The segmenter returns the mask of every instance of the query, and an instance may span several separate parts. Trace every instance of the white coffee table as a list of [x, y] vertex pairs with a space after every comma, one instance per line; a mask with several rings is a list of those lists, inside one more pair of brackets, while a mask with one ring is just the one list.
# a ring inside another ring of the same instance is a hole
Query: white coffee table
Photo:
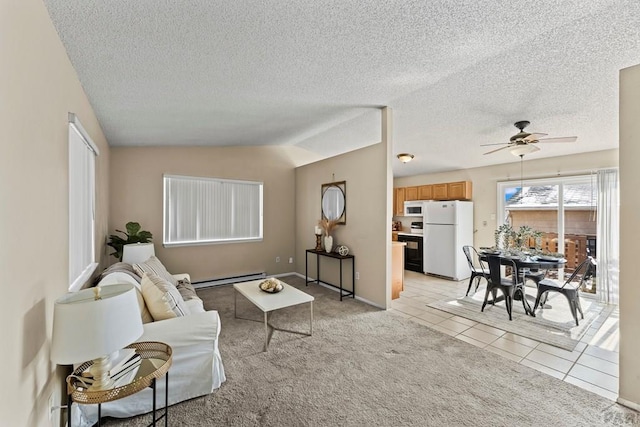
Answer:
[[[241, 294], [264, 313], [265, 339], [263, 351], [267, 351], [269, 340], [269, 327], [275, 330], [280, 330], [269, 324], [268, 319], [269, 313], [279, 309], [305, 303], [310, 303], [310, 333], [308, 334], [301, 332], [286, 330], [288, 332], [297, 333], [312, 336], [313, 332], [313, 305], [314, 297], [287, 284], [282, 282], [284, 289], [277, 293], [268, 293], [260, 289], [258, 285], [263, 281], [261, 280], [257, 280], [247, 282], [237, 283], [233, 285], [236, 292], [234, 292], [234, 317], [238, 319], [236, 310], [237, 306], [237, 293]], [[252, 319], [240, 318], [246, 320], [258, 320]]]

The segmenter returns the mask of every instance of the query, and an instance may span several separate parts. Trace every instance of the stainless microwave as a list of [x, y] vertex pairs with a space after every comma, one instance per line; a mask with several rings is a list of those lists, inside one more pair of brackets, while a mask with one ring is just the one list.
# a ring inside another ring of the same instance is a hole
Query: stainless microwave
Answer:
[[424, 201], [404, 201], [404, 216], [418, 216], [422, 217], [424, 209]]

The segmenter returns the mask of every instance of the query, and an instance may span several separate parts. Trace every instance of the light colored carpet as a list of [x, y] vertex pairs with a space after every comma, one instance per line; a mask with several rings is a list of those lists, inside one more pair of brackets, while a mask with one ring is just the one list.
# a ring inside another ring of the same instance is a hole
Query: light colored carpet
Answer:
[[[545, 309], [536, 311], [536, 318], [526, 315], [521, 301], [513, 301], [512, 318], [510, 322], [503, 300], [495, 305], [487, 304], [484, 312], [480, 312], [485, 292], [483, 287], [476, 294], [464, 297], [442, 300], [427, 304], [427, 306], [529, 338], [568, 350], [573, 351], [581, 338], [593, 322], [602, 312], [606, 306], [591, 299], [581, 298], [581, 303], [584, 314], [584, 319], [579, 319], [579, 326], [576, 326], [565, 297], [558, 293], [549, 293], [548, 301]], [[531, 307], [533, 307], [533, 301], [529, 300]], [[497, 295], [501, 295], [500, 290]]]
[[[229, 286], [198, 291], [207, 308], [219, 310], [222, 320], [220, 346], [228, 381], [213, 394], [178, 404], [170, 408], [169, 426], [515, 426], [587, 426], [620, 425], [620, 420], [638, 420], [637, 414], [599, 396], [436, 331], [351, 299], [340, 302], [337, 293], [316, 285], [304, 286], [304, 280], [294, 276], [283, 280], [315, 296], [314, 311], [314, 333], [312, 337], [277, 331], [273, 335], [268, 353], [262, 353], [264, 328], [260, 323], [233, 318], [233, 288]], [[275, 312], [272, 317], [273, 325], [289, 329], [308, 331], [308, 304]], [[238, 300], [239, 315], [260, 319], [262, 313], [239, 295]], [[109, 420], [108, 425], [135, 426], [147, 425], [151, 417], [147, 415], [125, 420]]]

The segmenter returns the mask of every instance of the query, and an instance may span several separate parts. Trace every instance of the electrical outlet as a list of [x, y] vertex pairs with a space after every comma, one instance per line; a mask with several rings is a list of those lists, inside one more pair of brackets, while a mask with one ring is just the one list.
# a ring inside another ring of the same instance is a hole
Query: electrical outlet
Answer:
[[289, 260], [289, 264], [293, 264], [293, 257], [290, 257]]
[[360, 279], [359, 272], [356, 272], [355, 275], [355, 279], [358, 280]]
[[280, 262], [280, 257], [276, 257], [275, 262], [278, 263]]
[[485, 221], [487, 220], [483, 221], [482, 225], [483, 223], [483, 227], [484, 225], [486, 228], [487, 224], [487, 221]]

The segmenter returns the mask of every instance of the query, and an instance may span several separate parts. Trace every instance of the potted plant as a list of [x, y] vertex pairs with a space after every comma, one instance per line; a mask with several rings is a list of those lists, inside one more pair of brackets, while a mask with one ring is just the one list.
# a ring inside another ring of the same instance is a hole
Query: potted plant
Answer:
[[110, 235], [107, 245], [113, 248], [114, 252], [110, 254], [115, 257], [120, 261], [122, 260], [123, 250], [123, 246], [132, 243], [150, 243], [152, 238], [152, 233], [148, 231], [142, 230], [140, 224], [136, 222], [128, 222], [125, 227], [127, 231], [117, 230], [115, 231], [121, 233], [126, 237], [124, 238], [115, 234]]
[[514, 236], [514, 232], [510, 224], [506, 223], [499, 226], [494, 233], [495, 243], [496, 249], [508, 250], [510, 246], [510, 241]]

